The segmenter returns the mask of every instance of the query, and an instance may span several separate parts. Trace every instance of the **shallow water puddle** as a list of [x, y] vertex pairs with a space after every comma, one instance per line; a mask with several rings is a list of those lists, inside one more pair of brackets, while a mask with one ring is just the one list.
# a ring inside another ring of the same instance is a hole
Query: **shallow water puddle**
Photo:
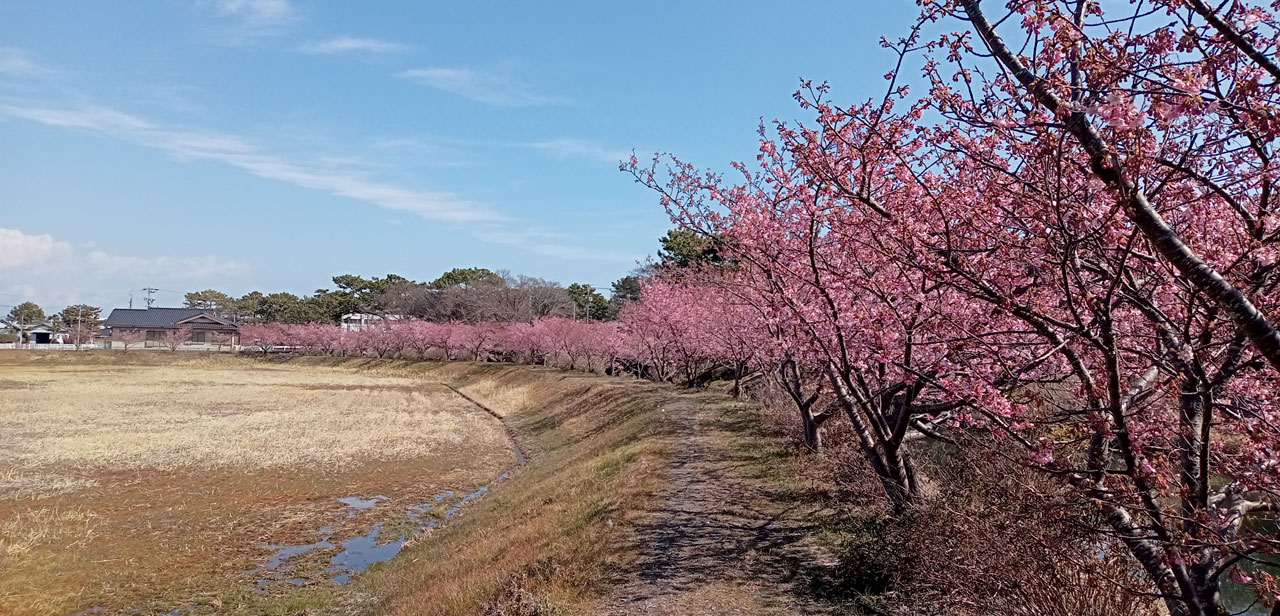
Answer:
[[[453, 496], [457, 493], [452, 490], [448, 490], [435, 496], [429, 501], [408, 506], [406, 509], [406, 515], [411, 520], [420, 522], [423, 516], [445, 499]], [[434, 517], [426, 522], [425, 527], [429, 528], [437, 526], [437, 521]]]
[[478, 488], [447, 508], [444, 513], [444, 518], [448, 519], [455, 515], [461, 507], [472, 500], [481, 496], [489, 491], [491, 486], [506, 479], [512, 474], [510, 470], [497, 477], [492, 483]]
[[342, 541], [343, 550], [330, 560], [334, 564], [325, 570], [330, 573], [335, 573], [333, 581], [340, 585], [349, 582], [353, 575], [363, 571], [376, 563], [388, 561], [398, 554], [409, 537], [408, 533], [403, 534], [398, 538], [383, 544], [376, 543], [384, 522], [377, 522], [367, 534]]
[[265, 547], [276, 550], [276, 553], [269, 559], [262, 569], [266, 570], [275, 571], [289, 559], [302, 555], [314, 549], [329, 547], [333, 547], [334, 544], [330, 543], [327, 536], [320, 541], [311, 544], [289, 545], [278, 546], [274, 545], [266, 546]]
[[347, 517], [349, 519], [353, 517], [361, 511], [369, 509], [375, 506], [382, 501], [390, 500], [389, 497], [382, 495], [376, 495], [367, 499], [356, 496], [341, 497], [336, 500], [342, 503], [349, 509]]
[[[378, 542], [385, 523], [381, 521], [375, 523], [367, 533], [336, 543], [331, 542], [334, 525], [328, 524], [316, 531], [324, 538], [313, 543], [292, 545], [267, 545], [262, 547], [276, 550], [262, 567], [246, 572], [257, 577], [257, 590], [264, 593], [272, 583], [286, 582], [299, 586], [307, 584], [307, 578], [296, 576], [291, 562], [314, 550], [341, 547], [340, 551], [331, 558], [324, 574], [333, 582], [340, 585], [348, 583], [354, 575], [364, 571], [374, 564], [388, 561], [399, 553], [408, 541], [438, 526], [440, 522], [452, 518], [467, 503], [485, 494], [496, 484], [510, 477], [513, 471], [507, 471], [490, 482], [448, 504], [442, 514], [431, 514], [439, 506], [458, 495], [456, 491], [448, 490], [437, 494], [427, 501], [410, 505], [404, 508], [405, 519], [411, 523], [411, 528], [383, 543]], [[347, 509], [347, 520], [391, 498], [381, 495], [368, 498], [354, 496], [337, 498]]]

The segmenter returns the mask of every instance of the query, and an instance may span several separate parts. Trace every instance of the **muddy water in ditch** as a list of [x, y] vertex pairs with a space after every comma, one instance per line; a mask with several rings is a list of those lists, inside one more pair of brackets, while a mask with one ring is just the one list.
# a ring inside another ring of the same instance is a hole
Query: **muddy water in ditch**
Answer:
[[[290, 545], [268, 545], [263, 547], [274, 550], [274, 554], [259, 568], [248, 572], [257, 576], [257, 589], [264, 591], [274, 584], [283, 583], [303, 585], [309, 580], [296, 574], [296, 566], [301, 558], [315, 550], [341, 548], [330, 560], [321, 579], [341, 585], [350, 581], [353, 576], [367, 569], [374, 564], [388, 561], [399, 553], [407, 542], [455, 516], [463, 506], [485, 494], [496, 484], [509, 478], [513, 471], [507, 471], [488, 484], [460, 496], [452, 489], [435, 495], [429, 500], [403, 507], [403, 524], [395, 525], [397, 529], [406, 528], [388, 539], [383, 536], [385, 522], [377, 522], [364, 534], [334, 544], [332, 538], [333, 526], [323, 527], [316, 532], [323, 537], [314, 543]], [[336, 499], [348, 508], [348, 518], [390, 500], [387, 496], [377, 495], [370, 497], [353, 496]], [[442, 506], [444, 510], [438, 514], [432, 514]]]

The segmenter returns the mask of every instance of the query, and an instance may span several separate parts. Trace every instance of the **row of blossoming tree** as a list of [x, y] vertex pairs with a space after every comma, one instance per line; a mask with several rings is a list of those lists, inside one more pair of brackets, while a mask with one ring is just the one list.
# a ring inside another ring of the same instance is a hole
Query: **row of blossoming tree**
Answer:
[[[795, 98], [815, 117], [809, 124], [763, 126], [756, 164], [736, 164], [732, 179], [666, 156], [623, 165], [638, 181], [654, 189], [678, 226], [715, 241], [718, 262], [659, 272], [613, 324], [550, 318], [514, 324], [405, 322], [358, 333], [325, 326], [245, 327], [245, 342], [322, 353], [519, 361], [697, 384], [712, 378], [767, 374], [793, 400], [807, 447], [822, 451], [827, 422], [841, 419], [893, 508], [904, 511], [928, 499], [919, 459], [928, 440], [993, 452], [1044, 480], [1023, 490], [1028, 501], [1045, 497], [1034, 485], [1062, 486], [1053, 495], [1098, 521], [1079, 567], [1119, 552], [1136, 565], [1138, 575], [1113, 581], [1158, 601], [1174, 616], [1227, 615], [1221, 591], [1226, 576], [1255, 586], [1260, 603], [1274, 603], [1280, 588], [1259, 557], [1280, 551], [1274, 526], [1257, 522], [1276, 514], [1280, 444], [1280, 338], [1273, 321], [1278, 309], [1280, 221], [1274, 204], [1276, 139], [1280, 136], [1280, 68], [1273, 59], [1280, 27], [1268, 7], [1234, 0], [1214, 7], [1197, 0], [1157, 0], [1110, 8], [1085, 0], [1016, 0], [993, 14], [977, 0], [921, 0], [922, 17], [903, 39], [883, 42], [897, 59], [884, 96], [844, 107], [831, 100], [826, 84], [805, 83]], [[965, 25], [961, 31], [929, 35], [947, 22]], [[905, 74], [918, 58], [922, 79]], [[921, 97], [906, 85], [924, 84]]]
[[[1112, 6], [1084, 0], [1015, 0], [994, 12], [977, 0], [921, 0], [922, 16], [908, 36], [885, 44], [897, 58], [885, 96], [845, 107], [831, 100], [826, 84], [805, 83], [795, 98], [816, 116], [810, 123], [762, 127], [757, 165], [736, 164], [732, 180], [667, 156], [623, 166], [658, 193], [677, 224], [718, 240], [727, 265], [682, 274], [683, 284], [714, 290], [740, 309], [752, 359], [771, 370], [798, 405], [808, 444], [820, 448], [822, 423], [837, 415], [847, 418], [867, 467], [899, 510], [925, 499], [917, 459], [924, 439], [1012, 452], [1024, 467], [1067, 486], [1075, 504], [1094, 510], [1099, 540], [1114, 541], [1140, 568], [1131, 590], [1152, 595], [1174, 616], [1227, 614], [1220, 588], [1226, 575], [1256, 586], [1261, 602], [1274, 602], [1280, 589], [1257, 558], [1280, 548], [1274, 527], [1256, 521], [1276, 514], [1280, 444], [1280, 336], [1277, 332], [1280, 224], [1275, 207], [1276, 141], [1280, 134], [1280, 67], [1274, 62], [1279, 25], [1269, 7], [1240, 1], [1159, 0]], [[910, 78], [903, 69], [919, 58], [923, 79]], [[949, 22], [966, 26], [960, 31], [926, 35]], [[906, 83], [923, 81], [925, 94], [913, 97]], [[823, 396], [835, 405], [813, 406]]]
[[421, 320], [388, 320], [355, 330], [324, 323], [300, 324], [274, 323], [244, 325], [240, 329], [241, 345], [265, 352], [289, 352], [305, 354], [389, 358], [516, 362], [614, 374], [626, 373], [655, 380], [696, 384], [720, 376], [740, 379], [759, 367], [755, 357], [764, 341], [751, 339], [758, 330], [740, 305], [728, 301], [712, 288], [657, 277], [645, 284], [644, 301], [625, 304], [618, 321], [599, 321], [546, 316], [529, 322], [436, 322]]

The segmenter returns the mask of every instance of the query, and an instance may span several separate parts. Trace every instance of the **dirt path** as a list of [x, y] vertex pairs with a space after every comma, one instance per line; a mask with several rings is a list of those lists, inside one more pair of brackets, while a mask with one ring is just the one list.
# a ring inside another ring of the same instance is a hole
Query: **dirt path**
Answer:
[[806, 614], [833, 614], [831, 608], [806, 597], [805, 587], [811, 573], [830, 565], [830, 558], [804, 540], [814, 532], [820, 505], [798, 502], [783, 486], [758, 476], [743, 448], [751, 446], [742, 415], [713, 408], [718, 397], [682, 394], [663, 401], [674, 449], [667, 475], [667, 486], [639, 532], [643, 553], [638, 563], [601, 609], [604, 614], [619, 615]]

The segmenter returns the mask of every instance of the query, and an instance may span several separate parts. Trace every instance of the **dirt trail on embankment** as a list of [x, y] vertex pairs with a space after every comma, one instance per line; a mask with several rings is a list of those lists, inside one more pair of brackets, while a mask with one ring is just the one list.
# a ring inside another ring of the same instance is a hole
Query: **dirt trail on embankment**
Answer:
[[659, 402], [672, 446], [665, 486], [639, 530], [641, 556], [623, 584], [617, 586], [600, 608], [603, 615], [696, 616], [726, 614], [761, 615], [835, 613], [831, 606], [809, 598], [806, 585], [814, 574], [834, 564], [811, 540], [824, 513], [819, 504], [797, 497], [797, 491], [760, 475], [761, 449], [773, 446], [755, 433], [754, 418], [744, 410], [726, 410], [723, 396], [679, 393]]

